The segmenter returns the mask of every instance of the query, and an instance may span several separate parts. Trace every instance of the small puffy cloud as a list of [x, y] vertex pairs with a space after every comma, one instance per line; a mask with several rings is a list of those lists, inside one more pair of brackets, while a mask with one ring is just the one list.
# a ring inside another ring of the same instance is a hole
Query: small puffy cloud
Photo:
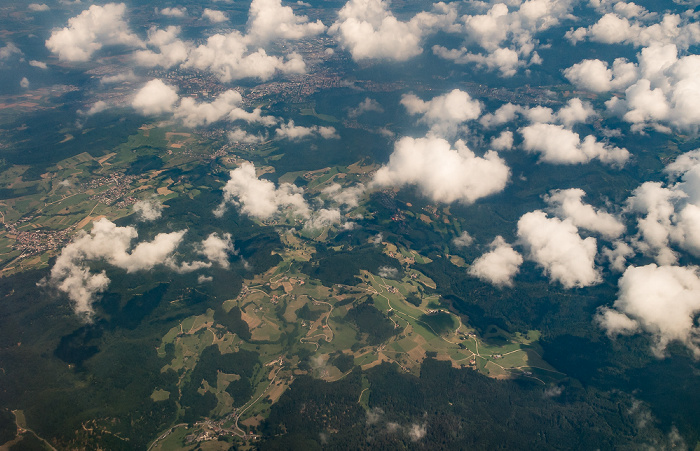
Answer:
[[106, 102], [101, 100], [96, 102], [87, 110], [89, 111], [85, 112], [86, 117], [87, 116], [91, 116], [106, 110], [109, 108], [109, 104]]
[[496, 151], [503, 151], [512, 149], [514, 142], [514, 137], [511, 131], [506, 130], [502, 132], [499, 136], [493, 138], [490, 144], [492, 149]]
[[560, 125], [541, 123], [537, 123], [522, 128], [519, 130], [523, 138], [523, 147], [526, 151], [540, 154], [540, 161], [557, 164], [577, 164], [586, 163], [594, 159], [598, 159], [604, 163], [621, 167], [629, 158], [629, 152], [624, 148], [613, 147], [598, 141], [593, 135], [588, 135], [582, 141], [578, 134]]
[[[177, 26], [169, 26], [164, 29], [158, 29], [152, 26], [148, 32], [147, 49], [138, 51], [134, 53], [134, 60], [139, 65], [147, 67], [153, 67], [160, 66], [169, 68], [182, 63], [186, 61], [193, 47], [192, 44], [181, 40], [178, 36], [182, 29]], [[151, 50], [155, 47], [158, 51]]]
[[439, 134], [443, 134], [456, 131], [458, 125], [470, 120], [477, 120], [481, 113], [482, 104], [480, 101], [472, 99], [469, 93], [456, 89], [448, 93], [435, 97], [428, 101], [424, 101], [413, 94], [406, 94], [402, 96], [401, 103], [410, 115], [421, 115], [419, 122], [424, 123], [430, 126], [432, 131]]
[[513, 286], [513, 279], [519, 271], [520, 266], [523, 262], [522, 256], [516, 251], [501, 236], [497, 236], [489, 246], [490, 251], [476, 259], [469, 268], [469, 274], [499, 287], [504, 286], [509, 287]]
[[142, 114], [147, 115], [157, 115], [173, 111], [176, 102], [178, 101], [179, 97], [175, 88], [166, 84], [161, 79], [155, 79], [150, 81], [142, 88], [137, 92], [131, 103], [132, 107]]
[[338, 13], [338, 19], [329, 29], [329, 33], [336, 38], [342, 47], [350, 52], [354, 60], [381, 59], [404, 61], [422, 53], [422, 42], [425, 36], [438, 30], [449, 28], [456, 19], [456, 12], [453, 6], [440, 3], [435, 5], [436, 13], [422, 12], [417, 14], [407, 22], [399, 21], [388, 8], [388, 2], [381, 0], [349, 0]]
[[29, 87], [30, 83], [27, 77], [23, 77], [20, 81], [20, 87], [26, 89]]
[[133, 47], [139, 47], [143, 45], [140, 39], [130, 31], [128, 24], [125, 20], [126, 10], [126, 4], [109, 3], [102, 6], [94, 5], [77, 16], [69, 19], [68, 26], [58, 30], [54, 30], [46, 43], [46, 47], [63, 61], [79, 62], [88, 61], [94, 53], [106, 45], [123, 45]]
[[150, 198], [141, 200], [135, 203], [133, 207], [135, 212], [136, 212], [140, 221], [152, 221], [162, 217], [163, 205], [155, 196]]
[[696, 357], [700, 357], [700, 331], [696, 323], [697, 316], [700, 311], [700, 279], [698, 267], [692, 266], [686, 267], [650, 264], [642, 267], [628, 267], [618, 282], [619, 289], [617, 299], [611, 308], [602, 308], [598, 313], [597, 319], [602, 328], [606, 330], [609, 335], [630, 334], [642, 331], [651, 335], [654, 340], [653, 352], [661, 358], [670, 342], [680, 342], [693, 352]]
[[473, 242], [474, 240], [472, 236], [466, 231], [463, 231], [460, 235], [454, 238], [453, 238], [452, 242], [455, 246], [460, 247], [466, 247], [470, 246]]
[[604, 247], [601, 251], [602, 256], [608, 261], [611, 269], [618, 272], [623, 272], [627, 265], [627, 259], [635, 255], [634, 249], [624, 241], [618, 240], [613, 243], [613, 248]]
[[490, 71], [498, 70], [503, 77], [511, 77], [515, 75], [518, 69], [527, 65], [527, 62], [520, 59], [518, 53], [512, 49], [504, 48], [499, 48], [485, 55], [471, 52], [465, 48], [457, 49], [449, 49], [435, 44], [432, 49], [434, 54], [444, 59], [450, 60], [458, 64], [466, 64], [473, 63], [480, 68], [485, 68]]
[[524, 214], [519, 220], [517, 233], [520, 240], [528, 253], [528, 258], [534, 261], [544, 269], [544, 273], [552, 280], [560, 283], [566, 288], [593, 286], [601, 281], [600, 275], [595, 265], [595, 258], [597, 251], [596, 239], [591, 237], [583, 239], [579, 236], [577, 227], [568, 219], [563, 221], [557, 218], [549, 218], [544, 211], [538, 210]]
[[341, 214], [339, 209], [335, 208], [328, 209], [322, 208], [317, 211], [314, 211], [304, 225], [304, 228], [311, 230], [316, 230], [331, 226], [335, 224], [339, 224], [341, 221]]
[[561, 21], [572, 17], [570, 11], [572, 2], [567, 0], [530, 0], [523, 2], [495, 3], [485, 14], [465, 15], [461, 17], [461, 26], [452, 27], [450, 31], [464, 34], [465, 45], [458, 49], [450, 49], [440, 46], [433, 46], [433, 53], [440, 57], [451, 60], [458, 64], [467, 64], [472, 63], [490, 70], [498, 70], [503, 77], [513, 76], [521, 68], [534, 64], [540, 64], [542, 60], [536, 50], [540, 45], [535, 35], [561, 23]]
[[380, 104], [375, 100], [368, 97], [363, 100], [357, 107], [349, 110], [348, 115], [351, 118], [356, 118], [363, 114], [367, 112], [374, 112], [383, 113], [384, 110]]
[[239, 206], [242, 212], [258, 219], [267, 219], [281, 215], [287, 211], [292, 214], [306, 218], [310, 217], [310, 209], [303, 196], [303, 189], [285, 182], [278, 187], [271, 181], [259, 179], [256, 174], [254, 165], [250, 163], [243, 163], [240, 167], [230, 172], [230, 179], [223, 188], [224, 197], [222, 203], [215, 212], [218, 216], [222, 215], [228, 203]]
[[30, 66], [36, 67], [42, 69], [47, 69], [48, 67], [46, 63], [44, 62], [39, 61], [35, 60], [30, 60], [29, 63]]
[[229, 254], [236, 254], [230, 233], [224, 233], [221, 237], [216, 233], [211, 233], [206, 239], [202, 241], [196, 246], [196, 250], [199, 254], [203, 255], [211, 262], [216, 263], [223, 268], [229, 268]]
[[633, 242], [634, 246], [645, 254], [653, 256], [659, 264], [674, 264], [677, 260], [677, 254], [670, 248], [669, 244], [674, 226], [673, 221], [676, 201], [684, 197], [684, 193], [665, 187], [659, 182], [646, 182], [633, 191], [632, 195], [627, 201], [627, 207], [628, 211], [641, 215], [637, 220], [637, 235]]
[[297, 16], [291, 7], [282, 5], [280, 0], [253, 0], [250, 7], [248, 26], [249, 31], [248, 35], [253, 41], [262, 43], [277, 39], [290, 39], [297, 40], [317, 35], [325, 31], [326, 27], [320, 20], [309, 22], [307, 16]]
[[185, 7], [168, 7], [158, 10], [159, 14], [170, 17], [176, 17], [181, 18], [186, 16], [187, 8]]
[[28, 9], [33, 12], [42, 12], [49, 11], [50, 7], [46, 4], [44, 4], [32, 3], [28, 5]]
[[228, 18], [224, 12], [207, 8], [205, 8], [202, 14], [202, 18], [207, 20], [211, 23], [220, 23], [224, 22], [228, 20]]
[[172, 265], [172, 255], [182, 241], [186, 231], [158, 234], [151, 242], [141, 242], [132, 247], [132, 242], [139, 235], [133, 227], [119, 227], [105, 218], [93, 223], [93, 229], [88, 233], [80, 232], [74, 240], [62, 250], [50, 272], [49, 283], [70, 298], [76, 313], [89, 321], [94, 313], [92, 306], [95, 296], [106, 289], [110, 281], [104, 272], [97, 274], [92, 273], [85, 263], [89, 261], [103, 261], [111, 265], [125, 270], [130, 273], [140, 271], [149, 270], [159, 264]]
[[612, 68], [609, 68], [607, 63], [598, 59], [592, 60], [584, 60], [564, 70], [564, 76], [573, 84], [580, 88], [596, 92], [606, 92], [612, 90], [617, 90], [627, 87], [638, 78], [638, 69], [636, 65], [623, 58], [616, 58], [613, 63]]
[[296, 126], [293, 120], [289, 120], [288, 124], [282, 124], [275, 132], [278, 139], [287, 139], [291, 141], [298, 141], [307, 138], [319, 136], [324, 139], [338, 139], [339, 137], [334, 127], [319, 126], [315, 125], [308, 127], [300, 126]]
[[0, 48], [0, 60], [4, 60], [9, 58], [13, 55], [22, 55], [23, 53], [16, 45], [11, 42]]
[[378, 275], [383, 278], [388, 278], [392, 279], [396, 278], [399, 274], [399, 272], [397, 268], [385, 266], [383, 266], [379, 268]]
[[526, 111], [524, 107], [510, 103], [507, 103], [498, 108], [495, 112], [484, 114], [479, 121], [481, 125], [487, 128], [492, 128], [514, 121], [518, 116]]
[[585, 123], [597, 115], [593, 107], [590, 102], [585, 102], [578, 98], [574, 98], [569, 100], [565, 106], [559, 109], [553, 118], [555, 122], [568, 127], [578, 123]]
[[350, 208], [356, 208], [359, 204], [359, 200], [365, 191], [365, 186], [362, 184], [358, 184], [352, 187], [344, 188], [338, 183], [333, 183], [322, 190], [322, 194], [330, 198], [339, 205], [344, 205]]
[[549, 205], [551, 212], [563, 219], [570, 219], [575, 226], [581, 228], [598, 233], [610, 240], [617, 238], [625, 232], [625, 225], [616, 217], [606, 212], [599, 210], [588, 204], [583, 203], [582, 198], [587, 194], [581, 189], [574, 188], [563, 190], [554, 190], [547, 196], [545, 196], [545, 200]]
[[495, 152], [489, 151], [482, 157], [476, 156], [461, 140], [456, 142], [454, 150], [446, 140], [436, 137], [415, 138], [405, 137], [396, 142], [388, 163], [375, 172], [372, 184], [378, 187], [415, 185], [428, 197], [434, 201], [449, 203], [458, 201], [469, 205], [480, 198], [502, 191], [509, 179], [510, 169]]
[[427, 433], [427, 424], [420, 425], [413, 423], [408, 430], [408, 434], [412, 442], [416, 442], [424, 438]]
[[270, 138], [261, 134], [255, 135], [248, 132], [240, 128], [235, 128], [228, 132], [228, 137], [229, 141], [237, 143], [250, 144], [261, 143], [266, 141]]
[[124, 72], [112, 75], [104, 76], [99, 79], [102, 84], [113, 84], [137, 80], [137, 77], [132, 70], [127, 72]]

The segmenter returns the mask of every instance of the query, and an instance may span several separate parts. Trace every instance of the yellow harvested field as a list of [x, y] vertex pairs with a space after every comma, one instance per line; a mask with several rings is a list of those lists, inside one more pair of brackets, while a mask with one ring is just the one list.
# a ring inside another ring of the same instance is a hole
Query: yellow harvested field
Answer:
[[255, 328], [261, 324], [262, 322], [258, 317], [251, 315], [243, 311], [241, 311], [241, 318], [247, 323], [250, 330], [254, 329]]

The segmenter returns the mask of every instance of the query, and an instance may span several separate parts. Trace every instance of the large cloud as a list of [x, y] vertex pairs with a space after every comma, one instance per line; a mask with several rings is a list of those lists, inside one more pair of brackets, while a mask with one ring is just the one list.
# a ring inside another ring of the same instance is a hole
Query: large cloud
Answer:
[[132, 107], [142, 114], [149, 115], [156, 115], [168, 112], [172, 112], [179, 97], [175, 88], [166, 84], [161, 80], [155, 79], [150, 81], [136, 93], [131, 103]]
[[634, 190], [627, 202], [628, 211], [637, 215], [637, 235], [631, 240], [635, 248], [652, 257], [661, 265], [675, 264], [679, 255], [671, 248], [672, 244], [700, 258], [700, 150], [694, 150], [681, 155], [665, 169], [671, 181], [665, 184], [660, 182], [646, 182]]
[[521, 105], [517, 105], [510, 103], [505, 104], [498, 108], [495, 112], [484, 114], [479, 121], [485, 128], [493, 128], [513, 121], [520, 116], [524, 116], [532, 123], [551, 123], [558, 124], [570, 127], [578, 123], [585, 123], [597, 115], [591, 103], [577, 98], [572, 98], [565, 105], [555, 112], [551, 108], [540, 106], [529, 108]]
[[58, 55], [60, 60], [76, 62], [88, 61], [94, 53], [106, 45], [124, 45], [134, 47], [139, 47], [143, 45], [140, 39], [130, 31], [128, 24], [125, 20], [126, 10], [126, 4], [107, 3], [103, 6], [93, 5], [77, 16], [69, 19], [68, 26], [62, 29], [53, 31], [50, 37], [46, 42], [46, 47], [53, 53]]
[[649, 46], [653, 44], [674, 44], [685, 49], [692, 45], [700, 43], [700, 24], [676, 14], [665, 14], [659, 22], [647, 26], [644, 20], [631, 20], [613, 11], [602, 16], [596, 23], [586, 28], [582, 27], [568, 32], [565, 36], [573, 43], [586, 39], [607, 44], [631, 44], [637, 46]]
[[595, 265], [595, 257], [597, 252], [596, 239], [591, 237], [583, 239], [578, 235], [578, 230], [569, 219], [563, 220], [548, 217], [545, 212], [537, 210], [523, 215], [518, 222], [518, 235], [522, 243], [528, 252], [528, 257], [540, 265], [551, 280], [560, 282], [565, 288], [582, 287], [594, 285], [601, 281], [600, 275]]
[[386, 59], [400, 61], [404, 61], [421, 53], [423, 37], [437, 30], [450, 27], [456, 19], [456, 12], [451, 6], [441, 3], [435, 5], [436, 13], [421, 12], [407, 22], [403, 22], [397, 19], [388, 8], [388, 2], [381, 0], [349, 0], [338, 13], [338, 20], [329, 28], [329, 33], [337, 39], [342, 47], [350, 52], [354, 60], [375, 59]]
[[107, 219], [94, 222], [90, 233], [79, 233], [76, 239], [63, 249], [51, 270], [49, 282], [67, 295], [73, 302], [76, 313], [89, 319], [93, 314], [92, 305], [96, 294], [105, 290], [110, 282], [104, 272], [93, 274], [83, 262], [87, 261], [102, 261], [130, 272], [148, 270], [157, 265], [164, 264], [172, 265], [172, 254], [181, 243], [186, 231], [157, 234], [152, 241], [139, 243], [132, 248], [132, 241], [137, 238], [138, 232], [132, 227], [119, 227]]
[[604, 163], [621, 166], [629, 159], [629, 152], [624, 148], [613, 147], [600, 142], [592, 135], [588, 135], [582, 141], [578, 134], [560, 125], [541, 123], [537, 123], [519, 129], [523, 139], [523, 148], [529, 152], [539, 153], [541, 161], [558, 164], [577, 164], [586, 163], [594, 159], [598, 159]]
[[595, 92], [606, 92], [606, 91], [623, 89], [635, 81], [638, 77], [637, 66], [623, 58], [616, 58], [613, 63], [612, 68], [609, 68], [607, 63], [600, 60], [584, 60], [564, 70], [565, 77], [572, 83], [581, 88]]
[[210, 71], [224, 83], [244, 78], [253, 77], [266, 81], [278, 73], [295, 74], [304, 73], [307, 67], [300, 55], [293, 52], [283, 57], [268, 54], [263, 46], [273, 39], [299, 39], [321, 33], [325, 28], [321, 22], [309, 22], [305, 16], [295, 16], [291, 8], [281, 6], [280, 0], [254, 0], [251, 4], [250, 9], [247, 34], [236, 30], [223, 34], [215, 34], [207, 38], [205, 42], [198, 45], [191, 41], [182, 40], [179, 36], [180, 28], [171, 26], [163, 30], [151, 29], [147, 43], [148, 49], [134, 53], [137, 64], [149, 67], [159, 66], [168, 68], [180, 65], [184, 67]]
[[624, 95], [620, 97], [613, 97], [605, 103], [609, 111], [631, 124], [633, 130], [642, 130], [646, 127], [650, 126], [662, 131], [668, 126], [697, 133], [700, 123], [700, 81], [696, 75], [700, 69], [700, 55], [689, 55], [678, 58], [678, 50], [675, 44], [662, 45], [654, 44], [649, 47], [642, 49], [637, 56], [638, 64], [633, 64], [621, 59], [614, 60], [613, 69], [608, 69], [606, 63], [598, 60], [585, 60], [564, 71], [566, 77], [577, 86], [599, 92], [604, 92], [609, 90], [624, 91]]
[[[505, 77], [513, 76], [519, 68], [532, 64], [538, 64], [542, 61], [536, 51], [540, 42], [535, 38], [536, 34], [557, 25], [564, 19], [572, 17], [569, 12], [572, 2], [565, 0], [530, 0], [523, 2], [495, 3], [485, 14], [466, 15], [461, 18], [462, 28], [453, 27], [465, 34], [465, 45], [459, 49], [450, 49], [440, 46], [433, 46], [433, 52], [440, 57], [452, 60], [460, 64], [475, 63], [490, 70], [498, 70]], [[479, 6], [483, 6], [487, 3], [480, 3]]]
[[616, 217], [606, 212], [599, 210], [588, 204], [583, 203], [582, 199], [586, 193], [581, 189], [572, 188], [565, 190], [555, 190], [545, 197], [545, 201], [549, 204], [552, 212], [559, 217], [565, 219], [570, 219], [575, 226], [580, 228], [599, 233], [607, 239], [615, 239], [624, 233], [625, 229], [625, 225]]
[[243, 163], [240, 167], [230, 172], [230, 179], [223, 188], [224, 200], [215, 212], [219, 216], [223, 214], [226, 204], [230, 203], [239, 206], [242, 212], [259, 219], [267, 219], [287, 213], [309, 219], [311, 211], [303, 196], [303, 189], [289, 183], [283, 183], [277, 188], [273, 182], [258, 178], [253, 163]]
[[501, 236], [497, 236], [490, 245], [490, 251], [476, 259], [469, 268], [469, 274], [497, 286], [512, 286], [514, 276], [519, 272], [519, 268], [523, 261], [522, 256], [509, 245]]
[[597, 317], [600, 325], [612, 336], [619, 334], [629, 334], [642, 331], [652, 334], [655, 342], [653, 348], [656, 355], [661, 357], [669, 343], [677, 341], [687, 346], [696, 356], [700, 358], [700, 332], [695, 320], [700, 310], [700, 278], [697, 267], [661, 266], [651, 264], [643, 267], [629, 266], [619, 281], [618, 297], [612, 308], [602, 308]]
[[256, 77], [266, 81], [278, 72], [285, 73], [303, 73], [306, 69], [305, 63], [299, 54], [293, 53], [289, 54], [286, 59], [268, 54], [262, 47], [253, 52], [249, 51], [249, 41], [236, 30], [226, 35], [219, 34], [209, 37], [205, 44], [200, 45], [191, 51], [184, 66], [211, 71], [223, 82], [228, 82], [239, 78]]
[[229, 90], [218, 95], [216, 99], [209, 103], [197, 103], [194, 99], [187, 97], [182, 98], [174, 113], [174, 117], [181, 120], [185, 125], [191, 127], [209, 124], [225, 119], [230, 121], [241, 120], [250, 123], [260, 123], [267, 126], [274, 125], [277, 121], [274, 117], [268, 116], [263, 116], [261, 110], [257, 107], [253, 112], [249, 112], [239, 107], [242, 102], [242, 96], [237, 91]]
[[239, 92], [232, 89], [221, 93], [211, 102], [197, 102], [189, 97], [180, 98], [175, 88], [166, 84], [161, 79], [155, 79], [150, 81], [139, 90], [132, 101], [132, 107], [142, 114], [149, 115], [156, 115], [166, 113], [172, 113], [174, 118], [181, 121], [185, 126], [192, 127], [207, 125], [222, 120], [234, 121], [241, 120], [250, 123], [259, 123], [266, 126], [272, 126], [277, 122], [277, 118], [262, 115], [262, 111], [258, 108], [250, 112], [239, 107], [243, 99]]
[[448, 93], [435, 97], [428, 101], [424, 101], [413, 94], [406, 94], [402, 96], [401, 103], [411, 115], [420, 115], [419, 121], [430, 126], [432, 131], [438, 134], [446, 134], [455, 132], [458, 125], [470, 120], [474, 120], [478, 118], [481, 113], [482, 105], [480, 101], [472, 99], [469, 94], [456, 88]]
[[461, 141], [457, 141], [454, 150], [447, 141], [437, 137], [415, 138], [405, 137], [397, 142], [388, 163], [375, 172], [372, 184], [379, 187], [392, 186], [416, 185], [428, 197], [435, 201], [449, 203], [457, 201], [469, 204], [480, 198], [499, 192], [504, 189], [510, 175], [510, 170], [503, 160], [493, 151], [489, 151], [482, 157], [477, 156]]
[[257, 42], [264, 42], [276, 39], [291, 39], [296, 40], [317, 35], [323, 32], [326, 28], [323, 23], [319, 20], [315, 22], [309, 22], [307, 16], [296, 16], [290, 6], [282, 6], [281, 0], [254, 0], [251, 4], [248, 23], [249, 33], [249, 38]]

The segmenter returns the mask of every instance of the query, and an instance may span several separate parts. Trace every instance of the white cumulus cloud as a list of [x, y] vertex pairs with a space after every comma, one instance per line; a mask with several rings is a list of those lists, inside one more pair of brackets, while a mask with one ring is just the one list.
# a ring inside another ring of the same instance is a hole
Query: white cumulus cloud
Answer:
[[308, 37], [317, 35], [325, 31], [326, 27], [320, 20], [313, 22], [309, 22], [307, 16], [299, 16], [295, 15], [293, 9], [288, 6], [282, 6], [281, 0], [253, 0], [251, 4], [248, 22], [249, 34], [250, 39], [259, 42], [264, 42], [276, 39], [298, 40]]
[[131, 103], [132, 107], [144, 115], [156, 115], [168, 112], [172, 112], [179, 97], [175, 88], [166, 84], [161, 79], [155, 79], [150, 81], [136, 93]]
[[425, 101], [412, 94], [406, 94], [402, 96], [401, 103], [406, 109], [409, 114], [420, 116], [419, 122], [425, 123], [431, 127], [431, 131], [440, 134], [452, 133], [456, 131], [457, 126], [467, 121], [478, 119], [481, 113], [482, 105], [480, 101], [471, 98], [469, 94], [458, 89], [454, 89], [449, 93], [435, 97], [429, 101]]
[[576, 164], [587, 163], [594, 159], [598, 159], [604, 163], [621, 167], [629, 158], [629, 152], [624, 148], [614, 147], [598, 141], [593, 135], [588, 135], [581, 141], [579, 134], [560, 125], [541, 123], [537, 123], [522, 128], [519, 130], [523, 138], [523, 147], [526, 151], [540, 154], [540, 161], [557, 164]]
[[138, 216], [139, 220], [144, 221], [152, 221], [162, 217], [163, 205], [155, 196], [150, 198], [141, 200], [135, 203], [133, 207]]
[[168, 7], [158, 10], [159, 14], [170, 17], [176, 17], [181, 18], [186, 16], [187, 8], [185, 7]]
[[221, 23], [227, 21], [228, 19], [227, 15], [223, 12], [218, 10], [214, 10], [209, 8], [205, 8], [202, 14], [202, 18], [207, 20], [212, 23]]
[[473, 276], [497, 286], [504, 286], [509, 287], [513, 286], [513, 279], [519, 271], [520, 266], [523, 262], [523, 257], [509, 244], [501, 236], [497, 236], [489, 246], [490, 251], [476, 259], [469, 268], [469, 274]]
[[82, 232], [68, 245], [62, 250], [50, 272], [49, 283], [68, 296], [73, 303], [75, 312], [89, 320], [94, 313], [92, 305], [96, 295], [107, 288], [110, 281], [104, 272], [93, 274], [85, 263], [89, 261], [102, 261], [131, 273], [151, 269], [157, 265], [172, 265], [172, 255], [180, 244], [186, 232], [185, 230], [176, 232], [157, 234], [151, 242], [141, 242], [132, 247], [132, 242], [139, 235], [134, 227], [119, 227], [105, 218], [93, 223], [92, 230], [88, 233]]
[[480, 198], [502, 191], [507, 183], [510, 175], [510, 169], [495, 152], [489, 151], [482, 157], [477, 156], [461, 141], [456, 141], [454, 150], [449, 142], [441, 138], [431, 136], [417, 139], [405, 137], [397, 141], [388, 163], [375, 172], [372, 184], [379, 187], [414, 185], [419, 187], [423, 194], [435, 201], [449, 203], [458, 201], [469, 205]]
[[273, 182], [258, 178], [253, 163], [243, 163], [240, 167], [230, 172], [230, 179], [223, 188], [224, 200], [215, 212], [219, 216], [223, 214], [227, 203], [239, 206], [242, 212], [259, 219], [268, 219], [286, 212], [306, 218], [310, 217], [311, 211], [303, 196], [303, 189], [289, 183], [283, 183], [277, 188]]
[[642, 331], [651, 334], [654, 340], [653, 352], [661, 358], [670, 342], [680, 342], [690, 349], [696, 357], [700, 357], [700, 332], [695, 320], [700, 310], [700, 277], [696, 266], [686, 267], [650, 264], [642, 267], [630, 266], [624, 273], [618, 283], [619, 287], [618, 296], [612, 307], [601, 308], [597, 317], [599, 324], [612, 336], [620, 334], [630, 334]]
[[597, 251], [596, 239], [591, 237], [583, 239], [578, 235], [578, 230], [569, 219], [563, 220], [548, 217], [545, 212], [538, 210], [524, 214], [519, 220], [517, 233], [520, 240], [528, 253], [528, 258], [534, 261], [543, 268], [545, 274], [553, 281], [560, 283], [566, 288], [593, 286], [601, 281], [601, 277], [595, 265], [595, 258]]
[[278, 139], [287, 139], [291, 141], [296, 141], [308, 138], [319, 136], [324, 139], [335, 139], [340, 138], [334, 127], [319, 126], [315, 125], [308, 127], [295, 125], [293, 120], [289, 120], [288, 124], [281, 124], [279, 128], [274, 131]]
[[423, 12], [417, 14], [407, 22], [399, 21], [388, 8], [388, 2], [381, 0], [349, 0], [338, 13], [338, 20], [329, 28], [329, 33], [337, 39], [342, 47], [350, 52], [354, 60], [377, 59], [385, 59], [399, 61], [404, 61], [422, 53], [422, 44], [424, 37], [440, 29], [449, 28], [454, 22], [456, 18], [456, 12], [452, 6], [444, 3], [438, 3], [434, 5], [435, 13]]
[[582, 189], [573, 188], [564, 190], [555, 190], [545, 197], [545, 201], [549, 204], [551, 211], [557, 216], [563, 219], [570, 219], [575, 226], [581, 228], [598, 233], [608, 239], [614, 239], [625, 233], [625, 225], [616, 217], [606, 212], [595, 208], [591, 205], [583, 202], [582, 199], [586, 194]]
[[88, 61], [94, 53], [106, 45], [122, 45], [132, 47], [139, 47], [143, 45], [142, 41], [136, 35], [132, 33], [125, 19], [126, 7], [125, 3], [108, 3], [103, 6], [93, 5], [79, 15], [69, 19], [68, 26], [54, 31], [46, 42], [46, 46], [50, 51], [58, 56], [60, 60], [75, 62]]
[[[459, 49], [450, 49], [437, 45], [433, 47], [433, 52], [440, 57], [462, 64], [474, 63], [489, 70], [498, 70], [503, 77], [513, 76], [521, 68], [534, 64], [541, 64], [541, 59], [536, 50], [540, 45], [536, 35], [555, 26], [572, 17], [570, 13], [572, 2], [567, 0], [530, 0], [496, 3], [482, 14], [470, 14], [462, 16], [458, 26], [451, 27], [450, 31], [462, 34], [466, 43]], [[485, 2], [475, 3], [476, 8], [488, 6]]]

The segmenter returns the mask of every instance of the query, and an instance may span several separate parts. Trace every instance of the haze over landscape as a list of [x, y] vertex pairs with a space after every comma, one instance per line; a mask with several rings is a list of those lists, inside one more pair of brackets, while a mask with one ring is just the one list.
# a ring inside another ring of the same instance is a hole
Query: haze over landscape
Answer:
[[700, 446], [700, 324], [700, 9], [697, 1], [535, 0], [440, 2], [369, 0], [284, 2], [280, 0], [93, 3], [63, 0], [42, 3], [7, 3], [0, 7], [0, 448], [6, 449], [694, 449]]

